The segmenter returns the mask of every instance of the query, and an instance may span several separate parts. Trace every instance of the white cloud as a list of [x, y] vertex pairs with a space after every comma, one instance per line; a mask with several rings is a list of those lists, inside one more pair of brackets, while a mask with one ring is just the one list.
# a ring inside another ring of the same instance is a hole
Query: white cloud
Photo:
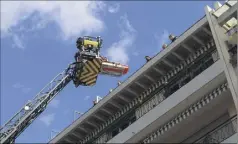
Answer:
[[16, 89], [21, 88], [25, 86], [18, 82], [14, 84], [13, 83], [13, 88], [18, 88]]
[[169, 41], [169, 32], [166, 30], [165, 30], [162, 32], [164, 33], [158, 36], [158, 34], [155, 34], [155, 38], [157, 42], [159, 49], [161, 49], [163, 44], [170, 42]]
[[87, 1], [1, 1], [1, 30], [2, 34], [6, 34], [10, 32], [12, 28], [18, 25], [25, 20], [37, 13], [39, 17], [34, 25], [34, 29], [40, 28], [44, 28], [48, 22], [55, 22], [59, 27], [61, 31], [61, 35], [63, 39], [67, 39], [74, 38], [82, 34], [86, 35], [95, 32], [101, 32], [104, 28], [104, 22], [100, 19], [99, 14], [102, 11], [104, 11], [105, 4], [103, 2]]
[[120, 28], [121, 30], [120, 35], [120, 39], [119, 41], [112, 44], [107, 50], [107, 56], [111, 61], [118, 62], [125, 64], [127, 64], [129, 61], [128, 50], [133, 44], [135, 40], [136, 32], [136, 31], [130, 23], [127, 17], [127, 15], [125, 15], [120, 18]]
[[118, 3], [108, 6], [108, 12], [113, 13], [117, 13], [118, 12], [120, 8], [120, 4]]
[[48, 105], [54, 108], [58, 108], [60, 103], [60, 100], [54, 99], [50, 102], [50, 105]]
[[38, 119], [41, 121], [47, 126], [50, 126], [54, 120], [55, 118], [55, 113], [50, 114], [43, 115]]
[[23, 50], [25, 49], [25, 47], [22, 42], [21, 38], [16, 34], [11, 33], [13, 34], [11, 35], [13, 40], [13, 45], [12, 46], [20, 49]]
[[91, 96], [85, 96], [84, 100], [88, 100], [90, 97]]
[[25, 94], [30, 92], [31, 88], [27, 87], [22, 84], [18, 82], [12, 85], [14, 86], [11, 87], [18, 89], [20, 89], [24, 94], [25, 92]]

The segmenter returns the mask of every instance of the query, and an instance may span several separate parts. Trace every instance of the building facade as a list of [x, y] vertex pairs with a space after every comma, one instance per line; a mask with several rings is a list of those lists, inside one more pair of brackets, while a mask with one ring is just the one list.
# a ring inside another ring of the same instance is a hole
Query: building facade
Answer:
[[238, 102], [237, 40], [237, 1], [227, 1], [223, 4], [215, 3], [215, 8], [205, 7], [205, 16], [199, 20], [173, 42], [149, 61], [140, 69], [101, 100], [93, 107], [84, 114], [50, 141], [50, 143], [153, 143], [238, 143], [237, 122]]

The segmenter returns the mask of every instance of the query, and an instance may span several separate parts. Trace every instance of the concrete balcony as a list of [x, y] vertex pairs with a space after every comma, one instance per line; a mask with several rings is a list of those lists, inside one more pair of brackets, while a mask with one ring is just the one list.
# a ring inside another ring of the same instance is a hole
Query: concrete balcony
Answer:
[[[216, 55], [216, 51], [214, 51], [214, 46], [212, 42], [207, 45], [203, 47], [190, 56], [185, 62], [179, 65], [161, 79], [154, 87], [150, 89], [143, 95], [136, 99], [131, 103], [127, 106], [122, 109], [118, 114], [115, 114], [115, 116], [112, 120], [109, 117], [109, 122], [106, 123], [108, 124], [112, 123], [113, 127], [119, 127], [113, 130], [109, 130], [104, 129], [103, 135], [95, 136], [96, 137], [89, 140], [91, 141], [99, 142], [103, 141], [105, 142], [107, 141], [119, 133], [134, 122], [135, 120], [139, 118], [161, 102], [162, 101], [176, 91], [178, 89], [173, 89], [174, 85], [178, 85], [181, 87], [187, 84], [191, 80], [203, 71], [210, 67], [214, 62], [218, 60], [218, 58]], [[161, 92], [161, 88], [165, 87], [166, 90]], [[163, 84], [165, 78], [168, 83]], [[122, 117], [126, 117], [127, 122], [123, 122], [125, 118]], [[118, 121], [115, 117], [121, 120]], [[137, 108], [136, 112], [132, 112], [135, 111], [136, 107]], [[136, 114], [136, 117], [132, 116]], [[133, 111], [129, 113], [129, 111]]]
[[238, 134], [236, 131], [236, 133], [232, 135], [232, 136], [221, 142], [222, 143], [238, 143]]
[[[150, 88], [137, 98], [123, 108], [118, 112], [116, 113], [106, 121], [106, 125], [102, 126], [102, 127], [101, 131], [95, 131], [88, 140], [84, 141], [86, 142], [99, 141], [107, 141], [126, 128], [124, 127], [126, 126], [121, 126], [124, 128], [120, 128], [114, 132], [113, 132], [114, 130], [109, 130], [111, 125], [113, 127], [116, 127], [112, 125], [116, 125], [120, 124], [120, 121], [123, 121], [123, 117], [130, 115], [130, 114], [128, 114], [129, 111], [132, 116], [135, 114], [130, 112], [131, 111], [135, 110], [136, 108], [141, 106], [141, 103], [145, 103], [149, 97], [150, 97], [159, 91], [160, 91], [161, 87], [169, 87], [165, 89], [171, 89], [169, 88], [171, 84], [173, 85], [179, 82], [180, 87], [181, 87], [187, 83], [196, 76], [207, 68], [213, 63], [218, 60], [218, 58], [215, 54], [216, 54], [215, 47], [213, 41], [211, 41], [196, 51], [181, 63], [174, 68], [161, 78], [158, 82], [153, 84], [151, 88]], [[171, 91], [166, 90], [166, 94], [161, 94], [165, 96], [161, 100], [161, 97], [153, 96], [156, 98], [151, 101], [156, 105], [157, 105], [166, 97], [170, 95], [177, 90], [174, 89]], [[129, 125], [135, 121], [134, 118], [128, 118], [133, 120], [130, 123], [127, 118], [127, 120], [130, 124]], [[141, 116], [140, 114], [136, 112], [137, 114], [136, 119], [137, 119]], [[99, 134], [105, 133], [109, 133], [103, 136]], [[114, 134], [110, 134], [110, 131], [111, 131]], [[185, 76], [185, 80], [183, 75], [187, 75]], [[177, 79], [179, 78], [180, 80]], [[145, 105], [147, 104], [142, 104]]]
[[[203, 136], [194, 142], [195, 143], [233, 143], [238, 142], [237, 135], [237, 128], [236, 130], [237, 124], [237, 116], [235, 116], [227, 120], [223, 123], [219, 125], [215, 128], [207, 133]], [[233, 140], [237, 139], [236, 140], [236, 141]]]
[[153, 109], [139, 119], [127, 128], [121, 133], [120, 133], [107, 143], [122, 143], [127, 142], [132, 143], [140, 141], [146, 137], [149, 134], [156, 130], [157, 127], [160, 126], [171, 119], [175, 115], [183, 111], [187, 107], [195, 102], [202, 97], [207, 93], [213, 89], [217, 87], [223, 82], [225, 81], [225, 78], [220, 60], [219, 60], [206, 70], [196, 77], [186, 85], [174, 93], [168, 98], [162, 102]]
[[[179, 114], [174, 118], [168, 122], [159, 127], [156, 131], [149, 135], [143, 142], [146, 143], [191, 143], [198, 139], [199, 139], [211, 131], [225, 121], [230, 118], [227, 110], [232, 101], [232, 98], [226, 84], [222, 84], [222, 85], [216, 88], [197, 102], [193, 104], [188, 108]], [[202, 126], [204, 129], [200, 130]], [[214, 119], [216, 119], [215, 121], [214, 123]]]
[[238, 5], [237, 1], [230, 1], [232, 0], [228, 1], [222, 5], [216, 10], [213, 13], [213, 14], [218, 20], [218, 22], [222, 27], [224, 24], [229, 25], [229, 20], [232, 20], [230, 19], [236, 17], [237, 19], [237, 9]]

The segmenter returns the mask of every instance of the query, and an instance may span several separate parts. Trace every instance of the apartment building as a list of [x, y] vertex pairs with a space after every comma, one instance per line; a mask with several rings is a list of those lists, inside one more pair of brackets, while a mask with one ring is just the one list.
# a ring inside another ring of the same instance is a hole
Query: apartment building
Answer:
[[84, 114], [50, 141], [50, 143], [123, 143], [227, 143], [238, 143], [237, 122], [238, 103], [237, 64], [237, 1], [227, 1], [223, 4], [216, 2], [214, 8], [207, 6], [204, 9], [206, 15], [199, 20], [162, 51], [149, 61], [141, 68]]

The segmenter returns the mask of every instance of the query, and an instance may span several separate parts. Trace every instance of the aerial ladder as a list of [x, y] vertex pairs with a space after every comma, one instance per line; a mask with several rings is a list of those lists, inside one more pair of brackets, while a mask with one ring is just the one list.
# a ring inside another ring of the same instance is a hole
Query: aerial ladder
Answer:
[[27, 102], [6, 124], [1, 127], [0, 139], [1, 143], [15, 143], [16, 138], [45, 110], [50, 101], [54, 99], [59, 92], [61, 92], [72, 80], [76, 88], [80, 85], [85, 86], [91, 86], [95, 85], [97, 80], [97, 76], [100, 74], [115, 76], [120, 77], [128, 72], [128, 66], [118, 63], [110, 62], [107, 58], [100, 56], [100, 50], [102, 45], [102, 41], [101, 37], [95, 37], [85, 36], [77, 39], [76, 45], [78, 50], [75, 55], [75, 62], [69, 65], [67, 69], [60, 73], [52, 80], [37, 94], [33, 100]]

